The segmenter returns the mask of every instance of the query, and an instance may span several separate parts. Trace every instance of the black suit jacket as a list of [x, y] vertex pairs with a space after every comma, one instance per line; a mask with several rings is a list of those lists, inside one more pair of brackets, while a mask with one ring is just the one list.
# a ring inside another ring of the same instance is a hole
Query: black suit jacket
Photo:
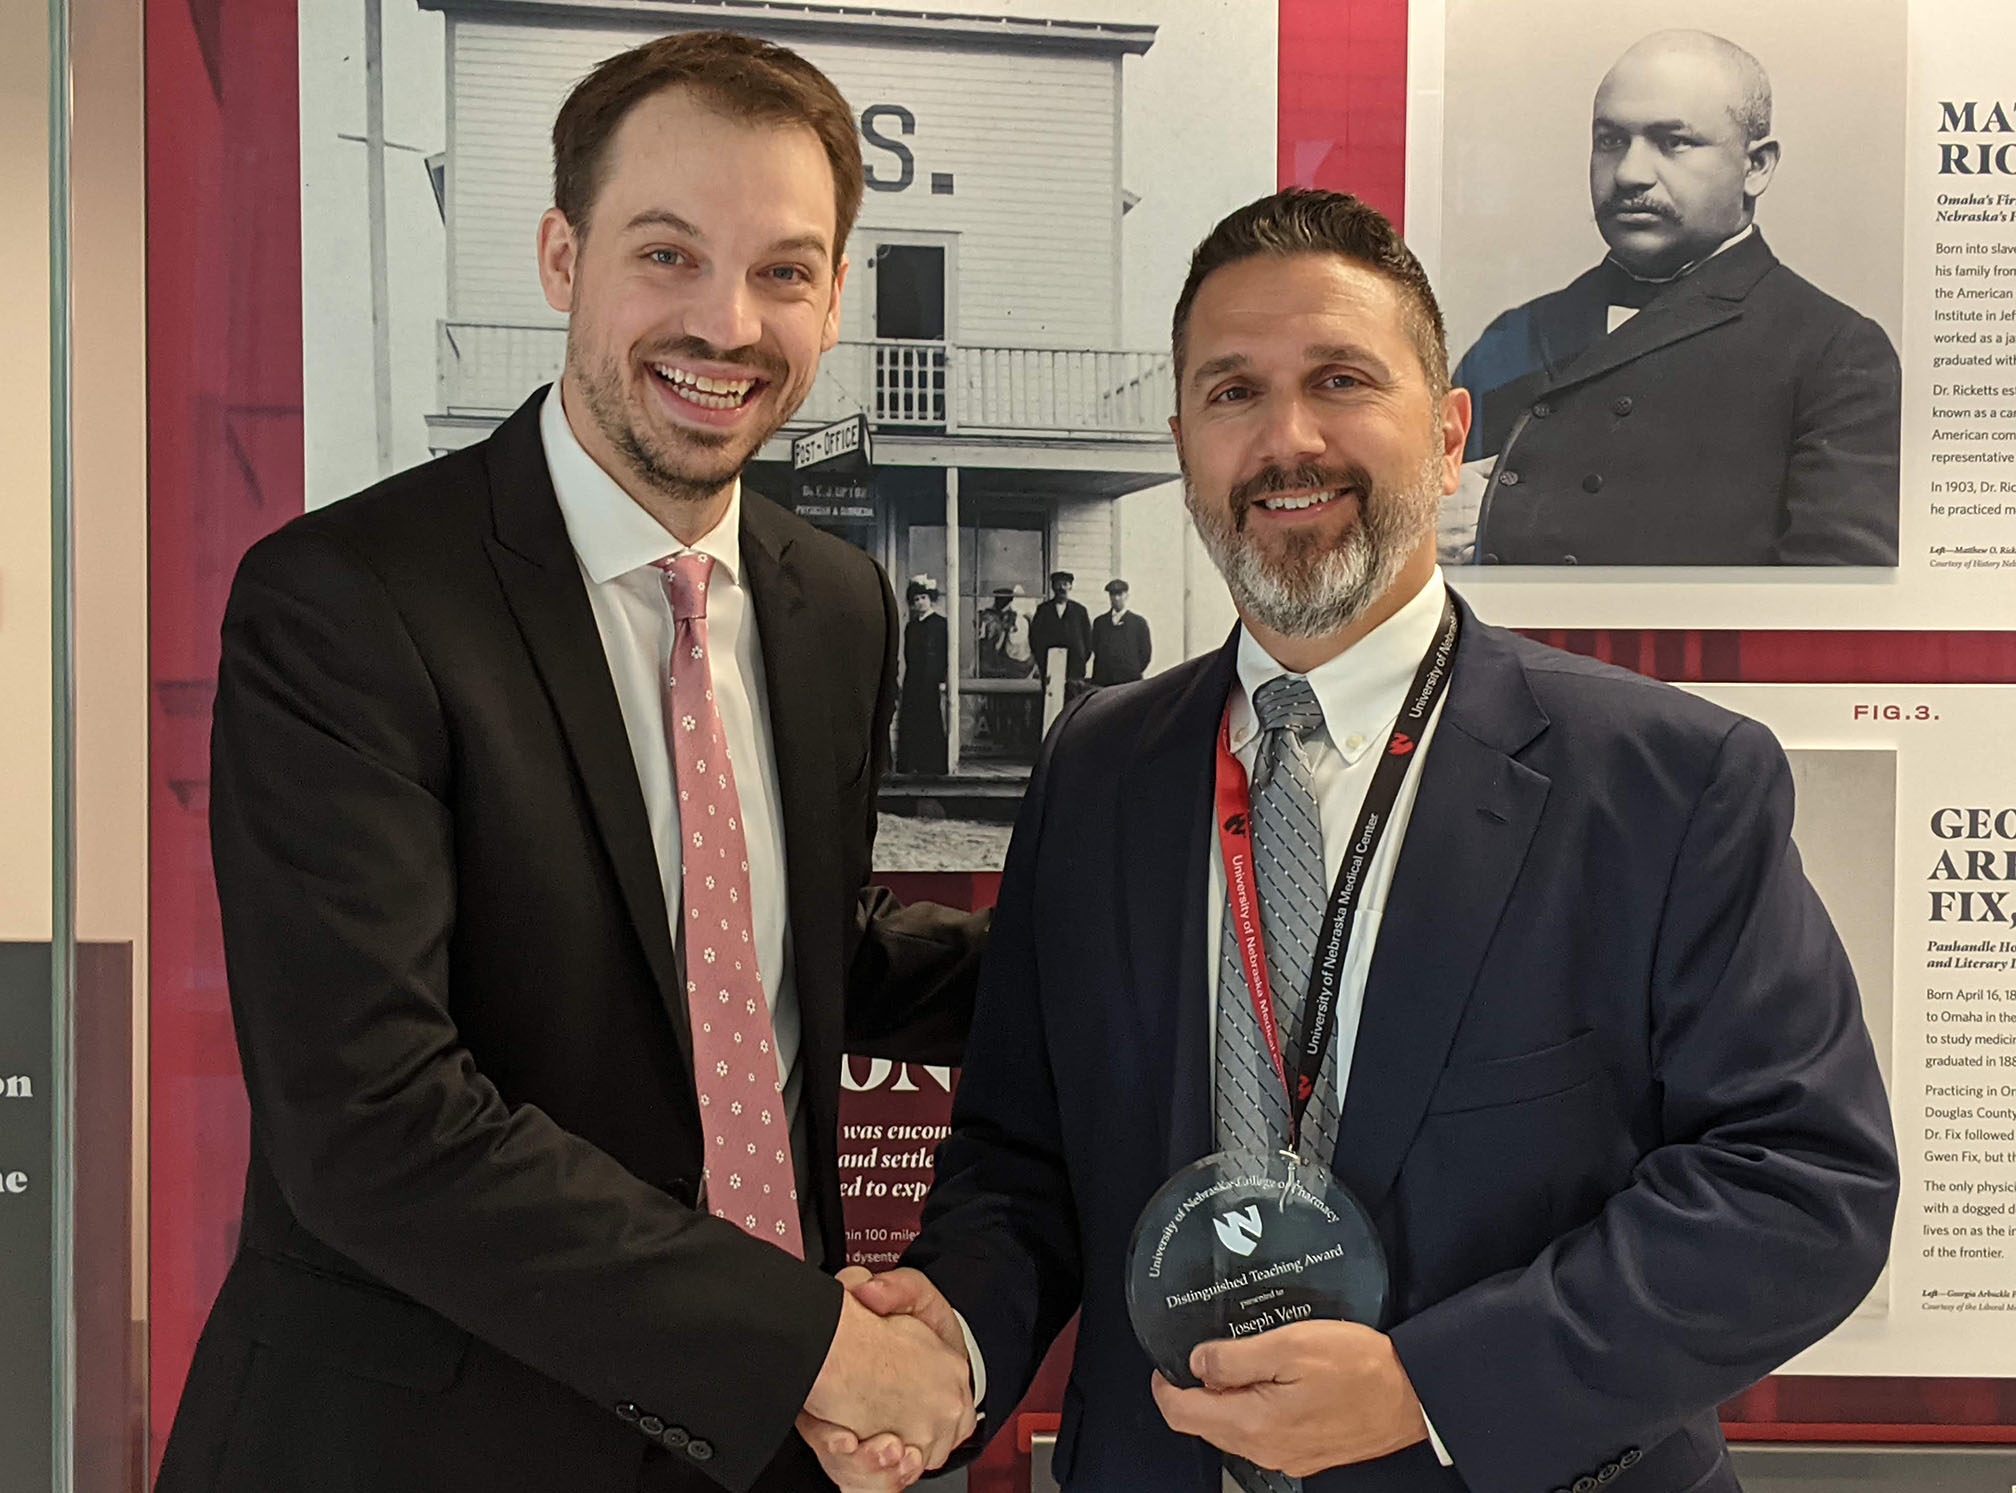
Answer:
[[1092, 632], [1089, 614], [1082, 603], [1067, 599], [1060, 617], [1052, 600], [1047, 597], [1037, 605], [1029, 621], [1029, 643], [1039, 671], [1047, 678], [1049, 650], [1061, 647], [1067, 651], [1064, 678], [1071, 681], [1083, 680], [1092, 649]]
[[[1714, 1407], [1843, 1320], [1877, 1277], [1889, 1243], [1898, 1177], [1888, 1109], [1845, 955], [1788, 839], [1793, 793], [1783, 755], [1765, 729], [1682, 692], [1476, 624], [1467, 626], [1387, 901], [1368, 983], [1332, 1167], [1370, 1211], [1390, 1257], [1394, 1345], [1456, 1465], [1443, 1471], [1424, 1441], [1395, 1456], [1311, 1477], [1311, 1493], [1544, 1493], [1590, 1477], [1624, 1493], [1735, 1490]], [[964, 1072], [921, 1235], [908, 1253], [966, 1317], [987, 1364], [987, 1427], [999, 1430], [1063, 1322], [1083, 1305], [1055, 1464], [1068, 1489], [1216, 1493], [1220, 1455], [1161, 1420], [1124, 1302], [1124, 1254], [1140, 1211], [1167, 1176], [1214, 1149], [1206, 929], [1214, 734], [1236, 670], [1231, 645], [1144, 682], [1090, 693], [1061, 718], [1042, 754], [1009, 854]]]
[[1601, 265], [1560, 290], [1500, 315], [1465, 356], [1453, 376], [1479, 403], [1469, 458], [1498, 456], [1480, 514], [1475, 556], [1481, 563], [1615, 565], [1896, 565], [1898, 549], [1901, 372], [1897, 356], [1882, 328], [1781, 265], [1757, 233], [1670, 286], [1614, 333], [1605, 334], [1611, 270]]
[[[226, 614], [212, 741], [212, 839], [232, 1003], [251, 1106], [252, 1138], [240, 1248], [197, 1352], [163, 1465], [161, 1490], [353, 1491], [802, 1487], [817, 1474], [790, 1424], [825, 1356], [842, 1295], [832, 1279], [694, 1208], [702, 1150], [682, 976], [630, 746], [585, 588], [547, 475], [535, 396], [487, 441], [288, 524], [246, 554]], [[897, 614], [886, 580], [868, 556], [745, 493], [741, 551], [761, 633], [788, 856], [789, 923], [817, 1226], [827, 1261], [843, 1259], [835, 1120], [842, 1049], [957, 1063], [969, 1014], [979, 922], [926, 907], [900, 910], [866, 883], [893, 696]]]
[[1092, 683], [1104, 685], [1132, 682], [1143, 677], [1152, 657], [1151, 634], [1146, 618], [1130, 610], [1116, 621], [1109, 611], [1094, 619], [1091, 626], [1094, 654], [1091, 676]]

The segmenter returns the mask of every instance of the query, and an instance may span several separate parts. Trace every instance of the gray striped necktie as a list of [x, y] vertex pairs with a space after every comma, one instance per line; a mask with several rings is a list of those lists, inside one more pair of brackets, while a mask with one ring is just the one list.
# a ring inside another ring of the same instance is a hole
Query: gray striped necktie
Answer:
[[[1305, 677], [1287, 674], [1261, 686], [1252, 702], [1262, 732], [1251, 777], [1253, 858], [1269, 976], [1284, 1059], [1292, 1063], [1297, 1049], [1302, 1008], [1327, 900], [1320, 816], [1303, 738], [1323, 728], [1322, 711]], [[1215, 1119], [1219, 1148], [1267, 1154], [1288, 1146], [1288, 1100], [1268, 1054], [1248, 990], [1227, 895], [1222, 937], [1216, 1024]], [[1328, 1166], [1337, 1144], [1336, 1085], [1328, 1067], [1320, 1076], [1304, 1118], [1301, 1154]], [[1251, 1493], [1293, 1493], [1301, 1482], [1227, 1455], [1229, 1477]]]

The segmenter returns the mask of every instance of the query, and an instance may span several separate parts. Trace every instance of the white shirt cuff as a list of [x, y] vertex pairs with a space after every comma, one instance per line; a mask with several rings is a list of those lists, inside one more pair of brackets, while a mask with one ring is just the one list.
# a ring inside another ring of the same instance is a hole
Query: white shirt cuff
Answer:
[[[1429, 1442], [1441, 1466], [1446, 1467], [1453, 1467], [1453, 1461], [1443, 1444], [1423, 1406], [1422, 1417]], [[971, 1341], [969, 1334], [969, 1349]]]
[[978, 1344], [964, 1317], [955, 1310], [954, 1314], [965, 1341], [972, 1381], [973, 1398], [976, 1409], [984, 1402], [986, 1391], [986, 1370]]

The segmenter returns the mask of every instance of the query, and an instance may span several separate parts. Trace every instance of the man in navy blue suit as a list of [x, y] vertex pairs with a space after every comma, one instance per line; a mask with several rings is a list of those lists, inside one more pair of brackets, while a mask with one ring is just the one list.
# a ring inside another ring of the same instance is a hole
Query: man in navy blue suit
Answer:
[[[1045, 743], [1009, 854], [963, 1077], [920, 1234], [900, 1270], [851, 1286], [873, 1310], [911, 1312], [969, 1351], [987, 1428], [1000, 1429], [1062, 1325], [1083, 1311], [1054, 1465], [1067, 1489], [1168, 1490], [1719, 1490], [1737, 1489], [1714, 1408], [1844, 1320], [1877, 1279], [1890, 1239], [1898, 1176], [1887, 1105], [1845, 953], [1789, 842], [1793, 791], [1782, 751], [1763, 727], [1679, 691], [1485, 626], [1447, 592], [1433, 560], [1436, 507], [1457, 482], [1471, 406], [1449, 383], [1440, 316], [1421, 268], [1382, 216], [1340, 194], [1287, 191], [1234, 213], [1199, 247], [1174, 318], [1179, 444], [1191, 513], [1237, 604], [1241, 626], [1218, 653], [1075, 701]], [[1313, 1320], [1196, 1350], [1194, 1390], [1158, 1378], [1131, 1331], [1123, 1290], [1126, 1248], [1141, 1208], [1172, 1172], [1286, 1113], [1270, 1068], [1252, 1063], [1259, 1012], [1214, 833], [1214, 784], [1248, 774], [1265, 958], [1290, 1054], [1312, 962], [1305, 928], [1322, 908], [1382, 756], [1411, 760], [1365, 880], [1301, 1145], [1365, 1203], [1391, 1262], [1385, 1329]], [[863, 1444], [812, 1425], [806, 1431], [843, 1487], [899, 1486], [919, 1467], [887, 1436]], [[1389, 735], [1452, 611], [1461, 630], [1447, 688], [1422, 731]]]

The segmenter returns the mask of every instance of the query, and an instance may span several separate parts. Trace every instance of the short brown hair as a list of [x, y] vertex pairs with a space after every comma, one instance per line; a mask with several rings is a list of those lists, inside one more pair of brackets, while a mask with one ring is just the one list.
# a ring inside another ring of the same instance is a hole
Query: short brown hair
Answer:
[[1432, 393], [1437, 399], [1450, 388], [1444, 323], [1433, 290], [1419, 263], [1386, 216], [1348, 193], [1292, 187], [1256, 201], [1223, 218], [1197, 247], [1173, 315], [1172, 348], [1179, 385], [1187, 347], [1188, 321], [1201, 284], [1216, 270], [1254, 257], [1286, 257], [1303, 253], [1334, 254], [1353, 261], [1391, 281], [1401, 292], [1407, 331], [1426, 372]]
[[578, 235], [586, 232], [588, 215], [601, 187], [607, 142], [631, 110], [643, 100], [671, 88], [688, 88], [729, 117], [753, 123], [804, 126], [817, 135], [831, 166], [835, 184], [836, 230], [831, 255], [837, 265], [860, 206], [863, 190], [863, 167], [853, 110], [828, 77], [796, 53], [782, 46], [734, 32], [715, 30], [671, 34], [605, 59], [575, 87], [560, 110], [553, 128], [555, 205]]

